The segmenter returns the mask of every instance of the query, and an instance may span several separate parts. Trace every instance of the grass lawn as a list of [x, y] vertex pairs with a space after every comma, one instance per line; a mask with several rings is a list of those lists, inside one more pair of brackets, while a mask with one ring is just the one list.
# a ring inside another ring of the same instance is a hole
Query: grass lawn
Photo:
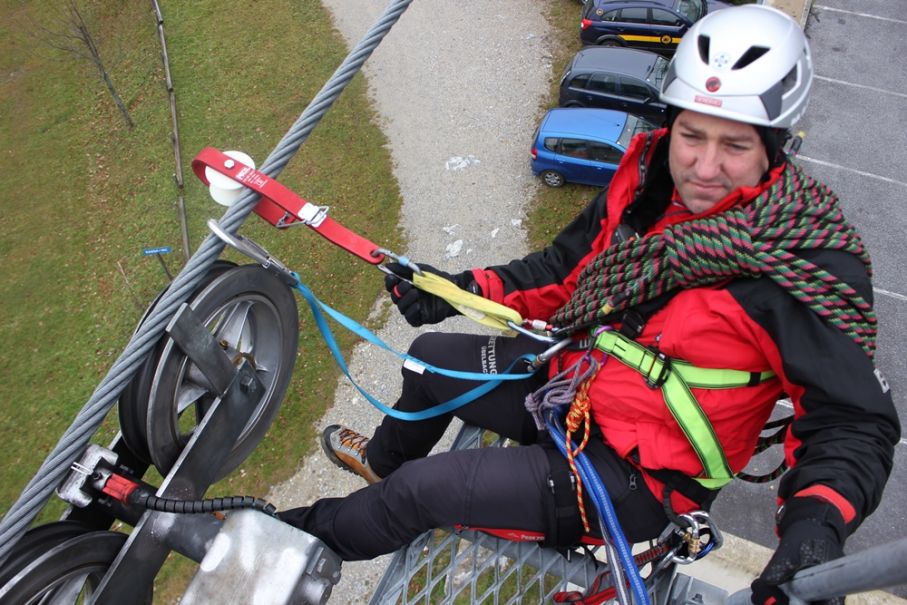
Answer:
[[[145, 246], [171, 246], [174, 252], [164, 257], [174, 274], [182, 265], [169, 111], [155, 22], [148, 3], [79, 2], [111, 77], [137, 126], [127, 129], [92, 65], [51, 47], [52, 32], [64, 30], [65, 11], [57, 2], [1, 0], [0, 9], [0, 148], [0, 251], [5, 265], [0, 273], [0, 340], [6, 344], [0, 351], [0, 455], [5, 462], [0, 482], [0, 512], [8, 509], [121, 352], [145, 306], [168, 281], [158, 262], [141, 254]], [[220, 1], [162, 3], [179, 115], [191, 248], [193, 252], [206, 234], [205, 221], [223, 214], [191, 172], [188, 161], [205, 145], [246, 151], [260, 164], [348, 52], [320, 3], [269, 0], [231, 5], [229, 12]], [[315, 203], [331, 205], [334, 219], [391, 249], [403, 249], [397, 226], [400, 201], [384, 139], [365, 97], [364, 79], [358, 75], [281, 175], [281, 181]], [[331, 400], [338, 370], [317, 337], [302, 340], [294, 380], [268, 437], [238, 472], [210, 490], [210, 494], [265, 494], [269, 486], [290, 477], [308, 447], [315, 423]], [[282, 233], [252, 216], [241, 229], [299, 272], [321, 299], [354, 317], [364, 317], [381, 288], [381, 277], [371, 268], [301, 228]], [[115, 411], [91, 441], [106, 445], [118, 429]], [[168, 586], [170, 571], [159, 575], [161, 603], [178, 591]], [[64, 505], [53, 498], [40, 520], [57, 518]], [[308, 310], [300, 304], [301, 332], [313, 334]], [[342, 347], [349, 350], [353, 339], [338, 332]]]
[[[52, 47], [53, 33], [65, 30], [66, 14], [59, 2], [0, 0], [0, 258], [0, 298], [0, 449], [4, 467], [0, 480], [0, 513], [8, 509], [121, 352], [145, 306], [168, 282], [157, 261], [141, 254], [144, 247], [171, 246], [174, 252], [164, 257], [173, 274], [182, 264], [169, 110], [155, 22], [149, 4], [82, 0], [79, 4], [112, 79], [136, 125], [128, 130], [91, 64]], [[228, 12], [221, 1], [161, 2], [178, 106], [191, 251], [206, 235], [205, 220], [223, 215], [191, 172], [189, 161], [202, 146], [244, 150], [261, 163], [348, 52], [320, 3], [273, 0], [231, 4]], [[363, 77], [358, 75], [279, 178], [311, 202], [331, 205], [333, 218], [390, 249], [404, 250], [397, 226], [400, 201], [383, 135], [366, 100]], [[269, 434], [239, 472], [209, 490], [209, 494], [265, 494], [269, 486], [289, 477], [307, 452], [316, 421], [332, 400], [338, 371], [318, 337], [302, 339], [292, 385]], [[241, 229], [298, 272], [320, 298], [354, 318], [363, 318], [382, 286], [376, 271], [303, 229], [280, 232], [252, 216]], [[528, 224], [533, 248], [544, 244], [596, 193], [594, 188], [569, 185], [540, 191]], [[551, 85], [553, 106], [560, 72], [579, 45], [576, 28], [580, 6], [573, 0], [551, 0], [547, 5], [557, 38]], [[193, 568], [185, 562], [167, 565], [158, 578], [155, 602], [172, 602]], [[107, 445], [118, 429], [115, 410], [92, 441]], [[65, 506], [53, 498], [39, 520], [57, 518]], [[301, 333], [314, 334], [308, 312], [300, 300]], [[348, 351], [353, 338], [338, 330], [340, 345]], [[241, 263], [249, 261], [228, 253], [226, 257]]]

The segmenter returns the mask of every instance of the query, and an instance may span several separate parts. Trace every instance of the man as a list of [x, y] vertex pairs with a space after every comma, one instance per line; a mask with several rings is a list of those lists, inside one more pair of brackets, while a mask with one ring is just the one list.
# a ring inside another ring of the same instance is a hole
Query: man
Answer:
[[[344, 559], [369, 558], [395, 550], [427, 529], [457, 524], [540, 532], [548, 545], [574, 545], [584, 531], [595, 531], [593, 506], [577, 494], [569, 466], [523, 403], [537, 404], [549, 377], [588, 370], [573, 407], [587, 401], [592, 436], [584, 450], [611, 496], [621, 526], [630, 542], [657, 537], [673, 515], [708, 508], [717, 491], [750, 460], [760, 431], [782, 393], [792, 399], [796, 415], [785, 442], [789, 469], [780, 483], [779, 546], [762, 575], [753, 584], [755, 604], [787, 599], [777, 587], [800, 569], [841, 555], [843, 542], [876, 507], [890, 471], [899, 425], [887, 385], [874, 366], [875, 331], [869, 261], [858, 235], [841, 216], [835, 196], [789, 163], [783, 149], [789, 130], [806, 108], [813, 71], [804, 32], [783, 12], [749, 4], [712, 13], [693, 26], [681, 42], [662, 85], [661, 97], [671, 108], [668, 128], [635, 138], [610, 185], [546, 249], [510, 263], [451, 276], [423, 265], [469, 291], [516, 309], [523, 317], [545, 319], [574, 342], [531, 379], [507, 382], [454, 412], [457, 417], [515, 440], [521, 446], [450, 452], [427, 457], [453, 417], [449, 415], [411, 423], [386, 417], [371, 439], [336, 424], [324, 430], [322, 446], [335, 463], [363, 477], [371, 485], [345, 498], [328, 499], [280, 514], [281, 518], [322, 539]], [[530, 339], [428, 332], [415, 340], [409, 353], [433, 366], [492, 374], [524, 370], [517, 358], [546, 346]], [[475, 386], [407, 362], [398, 410], [419, 411], [455, 398]], [[389, 276], [385, 284], [410, 325], [437, 323], [457, 313], [446, 301], [414, 288], [407, 280]], [[412, 275], [408, 267], [394, 265], [401, 277]], [[583, 338], [592, 335], [597, 345], [590, 348]]]

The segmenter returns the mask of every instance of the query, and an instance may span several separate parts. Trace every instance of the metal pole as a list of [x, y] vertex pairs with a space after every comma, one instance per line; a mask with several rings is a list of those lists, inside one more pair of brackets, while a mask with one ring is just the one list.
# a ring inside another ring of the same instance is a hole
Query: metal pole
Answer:
[[881, 545], [798, 572], [789, 585], [790, 593], [805, 601], [815, 601], [835, 596], [891, 587], [900, 584], [907, 583], [907, 537], [897, 541]]
[[[798, 572], [792, 580], [783, 586], [791, 596], [792, 603], [797, 599], [804, 602], [811, 602], [871, 590], [877, 590], [907, 583], [907, 537], [896, 541], [873, 547], [864, 551], [827, 562]], [[727, 601], [727, 605], [742, 605], [750, 603], [751, 590], [747, 588], [731, 595]]]

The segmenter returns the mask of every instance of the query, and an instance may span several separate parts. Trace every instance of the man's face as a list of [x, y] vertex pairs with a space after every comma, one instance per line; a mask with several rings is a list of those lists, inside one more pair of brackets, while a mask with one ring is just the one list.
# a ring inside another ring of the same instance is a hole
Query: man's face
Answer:
[[695, 213], [706, 211], [737, 187], [757, 185], [769, 166], [766, 150], [755, 128], [751, 125], [683, 109], [672, 126], [669, 153], [669, 168], [676, 187], [683, 202], [689, 210]]

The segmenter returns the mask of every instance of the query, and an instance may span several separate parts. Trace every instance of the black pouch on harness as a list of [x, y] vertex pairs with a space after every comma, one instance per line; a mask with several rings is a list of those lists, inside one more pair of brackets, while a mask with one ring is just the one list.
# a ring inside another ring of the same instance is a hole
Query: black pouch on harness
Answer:
[[577, 545], [584, 532], [581, 518], [578, 509], [575, 480], [565, 458], [550, 439], [543, 438], [540, 443], [548, 457], [549, 463], [549, 472], [547, 480], [552, 505], [549, 509], [548, 531], [546, 531], [543, 546], [555, 548], [567, 548]]

